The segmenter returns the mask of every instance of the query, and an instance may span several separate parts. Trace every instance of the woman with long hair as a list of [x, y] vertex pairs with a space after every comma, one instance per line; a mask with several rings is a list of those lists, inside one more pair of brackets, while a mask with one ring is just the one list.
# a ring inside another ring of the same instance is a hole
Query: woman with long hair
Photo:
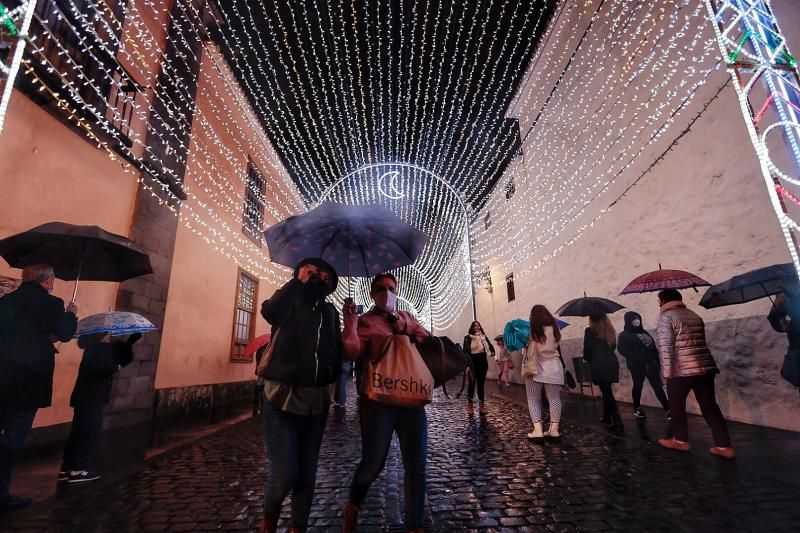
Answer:
[[[527, 437], [535, 441], [540, 441], [547, 437], [556, 439], [560, 437], [559, 428], [561, 413], [561, 404], [560, 389], [564, 383], [564, 369], [559, 357], [558, 348], [561, 336], [556, 320], [544, 305], [534, 305], [531, 310], [530, 317], [530, 338], [525, 357], [536, 357], [536, 374], [526, 377], [526, 389], [529, 408], [534, 427], [533, 431]], [[542, 389], [548, 397], [551, 426], [547, 432], [543, 432], [542, 413]]]
[[480, 403], [480, 414], [486, 414], [484, 390], [485, 381], [488, 370], [488, 354], [495, 355], [495, 348], [486, 336], [480, 322], [474, 321], [470, 326], [469, 330], [463, 341], [463, 348], [465, 353], [469, 355], [472, 361], [474, 370], [474, 375], [469, 382], [467, 397], [468, 403], [468, 412], [471, 416], [474, 412], [473, 402], [476, 386], [477, 385], [478, 398]]
[[603, 403], [603, 415], [601, 422], [613, 430], [621, 431], [623, 427], [612, 388], [612, 384], [619, 382], [619, 363], [615, 351], [617, 342], [616, 332], [607, 315], [603, 314], [590, 316], [590, 326], [585, 330], [583, 354], [583, 358], [590, 364], [592, 381], [600, 387]]

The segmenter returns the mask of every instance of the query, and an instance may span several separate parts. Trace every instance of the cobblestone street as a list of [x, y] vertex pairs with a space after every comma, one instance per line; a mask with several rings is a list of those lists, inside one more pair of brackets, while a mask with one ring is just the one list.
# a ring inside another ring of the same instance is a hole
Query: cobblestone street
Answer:
[[[800, 489], [741, 470], [736, 463], [671, 452], [629, 435], [617, 438], [590, 424], [572, 422], [567, 410], [562, 444], [538, 446], [524, 437], [530, 423], [526, 407], [504, 398], [492, 397], [486, 417], [468, 417], [462, 400], [449, 400], [439, 393], [428, 409], [430, 424], [430, 450], [428, 474], [428, 525], [430, 531], [482, 530], [574, 531], [583, 530], [664, 531], [794, 531], [800, 521]], [[145, 462], [141, 469], [117, 479], [74, 489], [5, 519], [2, 531], [100, 532], [137, 531], [254, 531], [259, 521], [265, 474], [264, 450], [259, 419], [249, 419]], [[339, 524], [349, 482], [359, 457], [360, 440], [353, 394], [347, 410], [331, 413], [323, 446], [312, 522], [314, 531], [335, 531]], [[362, 512], [361, 531], [402, 531], [402, 461], [395, 441], [383, 474], [374, 485]], [[662, 421], [653, 419], [647, 421], [655, 427]]]

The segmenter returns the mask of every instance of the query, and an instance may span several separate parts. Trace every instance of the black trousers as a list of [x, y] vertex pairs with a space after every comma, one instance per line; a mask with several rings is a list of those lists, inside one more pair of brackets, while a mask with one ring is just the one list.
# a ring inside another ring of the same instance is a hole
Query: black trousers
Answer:
[[665, 410], [669, 410], [668, 400], [663, 388], [660, 372], [660, 367], [656, 364], [629, 365], [629, 368], [633, 382], [632, 395], [633, 404], [635, 409], [639, 408], [641, 404], [641, 396], [646, 378], [655, 392], [657, 398]]
[[488, 370], [488, 362], [486, 352], [482, 352], [477, 354], [469, 354], [474, 367], [474, 379], [469, 382], [467, 399], [472, 404], [476, 386], [477, 385], [478, 398], [480, 403], [484, 403], [484, 388], [486, 377]]
[[667, 379], [667, 388], [669, 395], [669, 402], [671, 421], [671, 426], [674, 438], [684, 442], [688, 441], [688, 423], [686, 411], [686, 400], [689, 393], [693, 391], [703, 417], [711, 429], [715, 446], [720, 447], [730, 447], [731, 444], [726, 422], [716, 401], [714, 385], [715, 374], [707, 374], [698, 376], [671, 378]]
[[103, 409], [103, 404], [89, 404], [75, 407], [71, 429], [65, 446], [61, 471], [72, 471], [87, 470], [91, 454], [95, 448], [102, 429]]
[[600, 383], [598, 386], [601, 392], [603, 405], [603, 420], [610, 422], [614, 422], [618, 416], [618, 410], [616, 401], [613, 394], [612, 383]]

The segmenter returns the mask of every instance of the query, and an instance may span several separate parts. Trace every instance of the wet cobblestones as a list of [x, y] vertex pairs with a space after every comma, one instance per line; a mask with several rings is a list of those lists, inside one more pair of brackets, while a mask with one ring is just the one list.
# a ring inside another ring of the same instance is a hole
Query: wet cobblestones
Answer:
[[[797, 531], [800, 520], [800, 489], [739, 470], [735, 463], [666, 451], [651, 443], [604, 433], [600, 427], [572, 424], [565, 412], [562, 443], [538, 446], [524, 438], [530, 423], [525, 407], [507, 400], [492, 398], [487, 416], [468, 418], [463, 402], [438, 396], [428, 408], [430, 425], [428, 481], [428, 530], [437, 531]], [[137, 471], [119, 479], [70, 491], [0, 522], [1, 531], [110, 532], [256, 531], [261, 509], [265, 471], [263, 441], [259, 419], [251, 419], [150, 460]], [[356, 406], [352, 400], [347, 411], [331, 412], [320, 462], [315, 504], [311, 514], [312, 531], [338, 531], [349, 482], [361, 453]], [[360, 531], [402, 531], [402, 460], [395, 440], [385, 470], [373, 486], [363, 509]]]

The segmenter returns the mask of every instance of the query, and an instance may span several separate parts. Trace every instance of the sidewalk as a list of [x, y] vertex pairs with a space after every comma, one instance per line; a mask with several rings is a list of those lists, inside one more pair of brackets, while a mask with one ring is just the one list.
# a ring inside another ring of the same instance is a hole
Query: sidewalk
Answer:
[[[737, 456], [735, 462], [737, 469], [753, 473], [800, 488], [800, 433], [728, 421], [728, 427]], [[618, 401], [620, 413], [625, 426], [625, 440], [658, 446], [657, 440], [669, 434], [669, 424], [661, 409], [645, 406], [646, 420], [633, 416], [633, 404]], [[599, 421], [602, 415], [602, 403], [599, 397], [593, 398], [576, 394], [562, 394], [563, 406], [563, 417], [570, 422], [592, 428], [596, 431], [605, 431]], [[692, 447], [691, 453], [698, 457], [716, 461], [707, 451], [713, 445], [710, 431], [701, 416], [689, 414], [689, 440]], [[495, 381], [487, 381], [486, 386], [487, 393], [512, 400], [528, 408], [524, 385], [512, 384], [510, 388], [498, 387]]]

